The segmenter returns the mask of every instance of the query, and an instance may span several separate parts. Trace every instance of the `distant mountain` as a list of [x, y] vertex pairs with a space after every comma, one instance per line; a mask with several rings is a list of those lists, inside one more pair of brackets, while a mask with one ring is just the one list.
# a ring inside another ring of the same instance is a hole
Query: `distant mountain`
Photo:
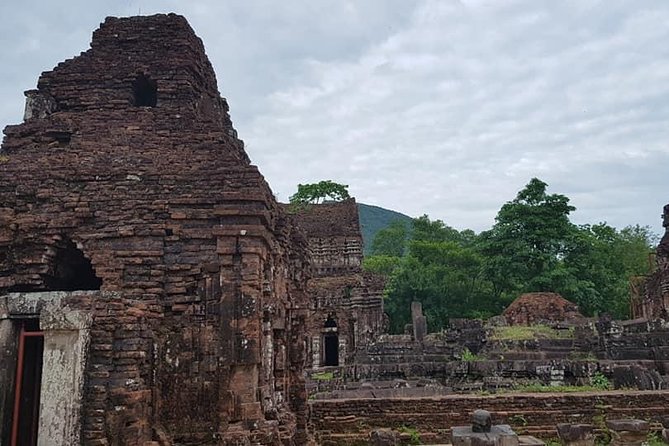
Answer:
[[361, 228], [364, 245], [364, 251], [365, 255], [369, 254], [372, 242], [376, 233], [381, 229], [385, 228], [393, 221], [397, 220], [404, 221], [409, 224], [413, 218], [401, 213], [376, 206], [358, 203], [358, 208]]

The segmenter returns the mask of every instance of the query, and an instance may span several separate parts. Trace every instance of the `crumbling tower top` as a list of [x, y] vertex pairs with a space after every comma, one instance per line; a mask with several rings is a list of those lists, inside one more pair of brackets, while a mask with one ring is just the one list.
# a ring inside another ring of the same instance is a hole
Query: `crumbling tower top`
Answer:
[[[142, 130], [171, 131], [187, 126], [203, 132], [222, 131], [233, 137], [237, 137], [228, 113], [228, 105], [218, 92], [215, 73], [206, 55], [202, 41], [198, 38], [184, 17], [174, 14], [159, 14], [125, 18], [108, 17], [94, 33], [90, 49], [73, 58], [59, 64], [52, 70], [41, 73], [36, 90], [27, 91], [25, 120], [42, 119], [59, 112], [72, 113], [68, 118], [77, 121], [77, 115], [85, 112], [87, 121], [104, 121], [106, 127], [126, 127], [133, 124], [141, 125]], [[239, 150], [238, 157], [246, 163], [249, 159]]]

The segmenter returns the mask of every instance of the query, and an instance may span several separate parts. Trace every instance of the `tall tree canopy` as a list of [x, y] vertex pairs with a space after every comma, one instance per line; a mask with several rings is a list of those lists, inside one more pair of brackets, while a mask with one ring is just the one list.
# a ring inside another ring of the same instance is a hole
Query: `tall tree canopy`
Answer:
[[497, 215], [495, 224], [492, 229], [481, 234], [480, 239], [481, 252], [486, 258], [486, 274], [495, 284], [496, 293], [506, 301], [513, 300], [520, 292], [535, 291], [556, 291], [562, 275], [559, 269], [560, 261], [570, 249], [570, 244], [577, 232], [578, 228], [569, 221], [569, 214], [576, 209], [569, 204], [569, 199], [561, 194], [546, 194], [547, 184], [534, 177], [517, 195], [515, 199], [504, 204]]
[[389, 256], [402, 257], [407, 249], [406, 244], [408, 239], [409, 233], [407, 226], [403, 221], [395, 220], [390, 223], [386, 228], [379, 230], [372, 241], [371, 254], [375, 256]]
[[649, 270], [648, 256], [657, 240], [648, 227], [632, 226], [619, 230], [604, 224], [576, 226], [568, 217], [575, 209], [564, 194], [547, 194], [547, 184], [534, 177], [513, 199], [502, 206], [491, 229], [478, 235], [470, 230], [459, 231], [438, 220], [432, 221], [426, 215], [413, 220], [412, 228], [406, 232], [394, 225], [379, 233], [374, 243], [374, 255], [365, 259], [364, 268], [389, 276], [385, 307], [391, 318], [391, 327], [394, 332], [401, 332], [405, 323], [410, 323], [410, 303], [414, 300], [421, 301], [431, 330], [440, 329], [453, 317], [484, 317], [498, 314], [520, 294], [533, 291], [553, 291], [576, 303], [586, 316], [607, 312], [618, 318], [629, 317], [629, 281], [631, 277], [647, 274]]
[[328, 180], [324, 180], [317, 183], [303, 184], [298, 184], [298, 189], [296, 193], [289, 198], [290, 204], [297, 204], [320, 203], [326, 199], [337, 201], [345, 200], [350, 198], [348, 191], [348, 185], [345, 185]]

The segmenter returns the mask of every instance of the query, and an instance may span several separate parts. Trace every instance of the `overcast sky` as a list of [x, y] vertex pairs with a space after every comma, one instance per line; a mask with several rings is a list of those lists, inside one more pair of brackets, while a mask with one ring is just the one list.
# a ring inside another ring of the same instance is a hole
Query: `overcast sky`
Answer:
[[549, 192], [566, 194], [577, 209], [572, 218], [575, 223], [607, 222], [619, 228], [639, 223], [661, 233], [660, 208], [669, 201], [669, 0], [570, 0], [298, 0], [214, 0], [208, 1], [62, 0], [55, 2], [2, 0], [0, 7], [0, 126], [21, 122], [24, 104], [23, 91], [35, 87], [39, 73], [88, 49], [92, 32], [107, 15], [122, 16], [172, 11], [185, 15], [202, 40], [216, 71], [221, 94], [228, 99], [234, 123], [254, 164], [258, 165], [280, 200], [286, 201], [300, 183], [329, 179], [346, 184], [358, 201], [392, 209], [414, 216], [426, 213], [458, 229], [488, 230], [502, 204], [511, 199], [534, 176], [549, 184]]

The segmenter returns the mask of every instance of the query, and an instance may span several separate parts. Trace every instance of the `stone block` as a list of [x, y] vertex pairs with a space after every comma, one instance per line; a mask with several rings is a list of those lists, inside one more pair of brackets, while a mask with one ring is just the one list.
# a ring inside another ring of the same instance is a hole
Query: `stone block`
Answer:
[[611, 446], [640, 446], [646, 441], [650, 428], [650, 424], [644, 420], [632, 419], [621, 419], [619, 420], [607, 420], [606, 425], [611, 430], [612, 439]]
[[561, 423], [556, 426], [557, 428], [558, 436], [565, 446], [595, 446], [595, 438], [593, 432], [593, 426], [586, 424], [579, 424]]
[[519, 446], [518, 436], [513, 431], [509, 425], [496, 425], [491, 428], [490, 432], [474, 432], [470, 426], [453, 427], [452, 432], [452, 442], [453, 446]]
[[400, 444], [400, 434], [392, 429], [377, 429], [370, 432], [370, 445], [375, 446], [395, 446]]

